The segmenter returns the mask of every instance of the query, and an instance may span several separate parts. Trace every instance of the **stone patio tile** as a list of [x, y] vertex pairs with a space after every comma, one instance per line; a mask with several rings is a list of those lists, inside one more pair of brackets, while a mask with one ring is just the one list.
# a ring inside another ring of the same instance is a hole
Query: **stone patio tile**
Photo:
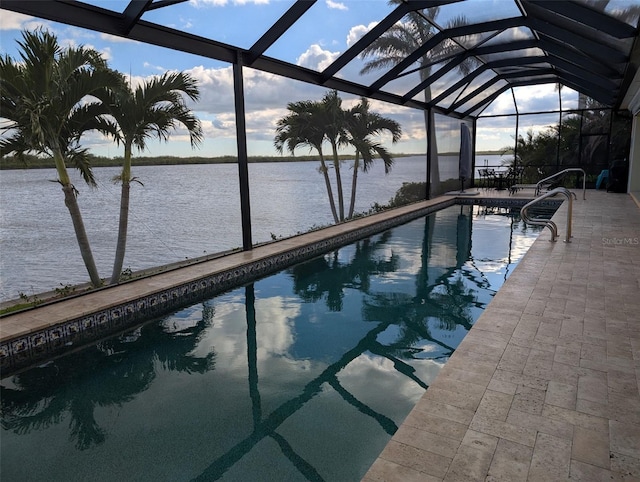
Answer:
[[633, 457], [637, 457], [640, 453], [640, 425], [635, 424], [623, 421], [611, 420], [609, 422], [610, 440], [610, 448], [612, 452], [614, 452]]
[[481, 416], [493, 419], [505, 421], [511, 407], [514, 396], [497, 391], [487, 390], [484, 395], [475, 413]]
[[479, 404], [482, 397], [481, 395], [473, 395], [465, 393], [459, 393], [437, 388], [438, 387], [430, 387], [425, 393], [423, 397], [424, 399], [433, 400], [440, 403], [450, 405], [467, 410], [475, 411]]
[[518, 374], [502, 370], [496, 370], [493, 379], [501, 381], [513, 383], [517, 385], [521, 385], [540, 390], [547, 390], [548, 381], [540, 378], [526, 375]]
[[640, 402], [636, 397], [625, 397], [609, 392], [609, 419], [631, 423], [635, 425], [640, 425], [640, 409], [638, 406]]
[[522, 347], [515, 345], [509, 344], [504, 351], [498, 365], [498, 369], [518, 373], [522, 373], [523, 370], [529, 356], [530, 350], [529, 348]]
[[576, 406], [575, 410], [579, 412], [585, 413], [599, 417], [604, 418], [610, 418], [610, 409], [609, 404], [603, 404], [582, 399], [578, 399], [576, 402]]
[[462, 444], [471, 446], [481, 450], [484, 450], [492, 454], [493, 454], [496, 448], [499, 439], [497, 437], [479, 432], [469, 429], [466, 433], [462, 441]]
[[570, 385], [574, 385], [577, 387], [579, 372], [578, 367], [561, 363], [554, 361], [553, 363], [551, 372], [549, 376], [551, 380], [556, 381]]
[[456, 368], [469, 372], [492, 376], [495, 371], [498, 362], [484, 362], [475, 360], [471, 364], [462, 353], [455, 352], [453, 357], [445, 364], [445, 367]]
[[601, 432], [596, 432], [576, 426], [574, 430], [574, 434], [572, 448], [572, 458], [580, 461], [606, 469], [610, 469], [609, 446], [609, 439], [608, 435]]
[[564, 421], [550, 419], [545, 417], [516, 410], [511, 410], [507, 419], [507, 423], [517, 426], [534, 430], [539, 432], [543, 432], [561, 438], [572, 440], [573, 436], [574, 426]]
[[492, 374], [473, 372], [449, 366], [450, 365], [446, 364], [441, 370], [438, 375], [440, 377], [446, 378], [463, 382], [473, 383], [475, 385], [487, 387], [491, 379]]
[[544, 311], [547, 306], [546, 300], [530, 300], [527, 304], [524, 310], [524, 314], [539, 315], [543, 315]]
[[496, 348], [503, 349], [507, 346], [511, 338], [510, 334], [501, 333], [484, 330], [479, 327], [468, 334], [466, 338], [476, 343], [479, 343]]
[[488, 389], [490, 390], [510, 395], [514, 395], [517, 388], [517, 384], [510, 382], [498, 380], [494, 378], [489, 382]]
[[529, 472], [528, 481], [534, 482], [565, 481], [569, 478], [571, 454], [571, 441], [543, 433], [538, 433], [533, 451]]
[[499, 362], [502, 355], [502, 350], [496, 350], [495, 348], [485, 345], [480, 342], [476, 343], [465, 338], [456, 349], [456, 353], [461, 352], [459, 353], [469, 355], [473, 354], [480, 359], [484, 359], [490, 362]]
[[555, 339], [559, 338], [561, 326], [561, 323], [557, 322], [550, 322], [548, 317], [543, 321], [541, 322], [536, 333], [536, 339], [547, 337]]
[[436, 477], [443, 478], [448, 469], [452, 459], [397, 442], [392, 439], [387, 445], [380, 455], [379, 458], [402, 466], [420, 472]]
[[434, 416], [420, 411], [413, 410], [404, 420], [403, 425], [407, 425], [414, 428], [434, 434], [448, 437], [456, 440], [461, 441], [468, 427], [466, 424], [462, 424]]
[[564, 421], [570, 424], [591, 430], [606, 433], [609, 431], [608, 419], [585, 413], [545, 404], [543, 408], [542, 416], [552, 419]]
[[598, 346], [590, 343], [583, 343], [581, 353], [581, 360], [587, 359], [600, 362], [606, 362], [606, 343], [603, 347], [602, 345]]
[[544, 402], [547, 404], [553, 405], [572, 410], [576, 409], [577, 395], [577, 388], [575, 385], [562, 383], [557, 381], [551, 380], [549, 382]]
[[563, 346], [558, 346], [554, 357], [554, 361], [565, 364], [575, 366], [580, 366], [580, 353], [582, 351], [578, 348], [574, 348]]
[[638, 384], [638, 380], [633, 372], [614, 369], [610, 369], [607, 374], [608, 377], [607, 382], [609, 389], [609, 393], [616, 393], [628, 397], [639, 397]]
[[[564, 319], [561, 326], [560, 337], [569, 337], [582, 336], [584, 328], [584, 323], [582, 320], [570, 319]], [[575, 313], [575, 303], [567, 302], [565, 313]], [[584, 302], [580, 302], [576, 304], [582, 305], [581, 306], [582, 311], [584, 311]]]
[[599, 378], [584, 376], [580, 376], [578, 379], [577, 398], [586, 400], [602, 404], [606, 404], [608, 400], [608, 389], [606, 381]]
[[521, 385], [518, 386], [518, 387], [511, 406], [515, 410], [519, 410], [519, 411], [538, 415], [541, 414], [546, 394], [546, 390], [541, 390]]
[[380, 458], [378, 458], [370, 468], [362, 480], [364, 482], [441, 482], [442, 478], [430, 475], [408, 467]]
[[423, 450], [447, 457], [454, 458], [461, 441], [442, 435], [412, 427], [404, 422], [399, 429], [395, 433], [393, 438], [398, 442]]
[[483, 330], [499, 333], [512, 334], [514, 331], [520, 317], [512, 314], [512, 317], [498, 316], [483, 316], [476, 322], [476, 326]]
[[610, 455], [611, 470], [624, 476], [634, 477], [640, 480], [640, 453], [637, 458], [615, 452], [611, 452]]
[[[541, 318], [536, 316], [537, 320], [536, 322], [529, 319], [533, 317], [529, 315], [523, 315], [520, 319], [515, 328], [513, 332], [513, 337], [525, 339], [530, 340], [534, 339], [536, 334], [539, 327], [540, 322]], [[528, 319], [524, 319], [526, 316]]]
[[486, 385], [478, 384], [468, 381], [463, 381], [452, 378], [445, 375], [444, 377], [439, 377], [431, 384], [430, 388], [437, 388], [463, 394], [468, 394], [479, 397], [481, 398], [486, 389]]
[[569, 480], [579, 482], [602, 482], [617, 481], [621, 482], [624, 480], [621, 475], [609, 470], [582, 462], [574, 459], [571, 459], [570, 472]]
[[487, 481], [499, 481], [510, 482], [522, 480], [526, 480], [530, 465], [533, 452], [533, 448], [503, 439], [500, 439], [490, 466], [488, 474]]
[[503, 438], [514, 442], [533, 447], [536, 435], [536, 430], [522, 427], [509, 423], [476, 415], [470, 425], [470, 429], [500, 438]]
[[436, 416], [440, 418], [467, 425], [468, 426], [471, 422], [475, 413], [474, 410], [468, 410], [460, 408], [456, 406], [438, 402], [423, 396], [413, 410], [418, 411]]
[[468, 445], [461, 445], [456, 455], [451, 463], [448, 471], [444, 479], [445, 482], [464, 482], [466, 481], [473, 482], [484, 479], [488, 471], [493, 455], [493, 453]]
[[[633, 359], [633, 353], [630, 342], [628, 340], [628, 334], [625, 330], [623, 333], [620, 333], [619, 338], [607, 341], [607, 358], [612, 358]], [[607, 325], [619, 326], [621, 328], [626, 328], [627, 323], [615, 323], [607, 322]], [[608, 329], [609, 334], [611, 335], [610, 330]]]

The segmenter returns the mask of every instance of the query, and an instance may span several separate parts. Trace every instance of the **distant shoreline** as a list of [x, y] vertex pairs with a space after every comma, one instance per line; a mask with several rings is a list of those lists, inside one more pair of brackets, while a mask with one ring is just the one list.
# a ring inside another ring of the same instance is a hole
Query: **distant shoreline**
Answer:
[[[133, 166], [183, 165], [198, 164], [232, 164], [237, 162], [237, 156], [199, 157], [156, 156], [158, 157], [133, 157]], [[0, 161], [0, 170], [21, 169], [53, 169], [54, 165], [52, 160], [30, 156], [26, 156], [26, 163], [12, 156], [5, 156]], [[301, 156], [249, 156], [248, 163], [299, 162], [319, 162], [319, 157], [312, 155]], [[91, 167], [118, 167], [122, 165], [122, 157], [111, 158], [96, 156], [91, 157]], [[395, 158], [422, 156], [427, 156], [423, 153], [400, 153], [392, 155]], [[483, 151], [476, 153], [476, 156], [489, 155], [500, 155], [501, 151]], [[340, 155], [341, 160], [353, 160], [353, 155]], [[441, 155], [455, 155], [458, 153], [444, 153]]]

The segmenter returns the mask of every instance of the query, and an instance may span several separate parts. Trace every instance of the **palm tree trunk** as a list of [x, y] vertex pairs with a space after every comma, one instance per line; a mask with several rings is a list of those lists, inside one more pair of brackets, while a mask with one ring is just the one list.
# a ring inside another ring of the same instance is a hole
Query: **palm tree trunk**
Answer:
[[121, 197], [119, 223], [116, 251], [110, 284], [114, 284], [118, 283], [120, 278], [125, 254], [127, 238], [130, 189], [130, 183], [127, 181], [123, 181], [121, 191]]
[[336, 178], [338, 197], [339, 220], [344, 222], [344, 198], [342, 184], [341, 180], [340, 163], [338, 156], [337, 147], [334, 142], [332, 145], [334, 163], [334, 167]]
[[102, 283], [96, 267], [80, 211], [77, 201], [75, 190], [72, 184], [67, 184], [62, 187], [65, 199], [65, 203], [70, 213], [81, 254], [92, 284], [95, 287], [99, 287]]
[[118, 283], [121, 275], [126, 248], [128, 224], [128, 219], [130, 199], [131, 146], [128, 142], [125, 146], [124, 160], [121, 178], [122, 183], [118, 234], [116, 250], [110, 284], [114, 284]]
[[103, 283], [98, 273], [92, 253], [77, 200], [75, 189], [69, 177], [64, 160], [61, 153], [58, 149], [53, 149], [53, 157], [56, 169], [63, 191], [65, 200], [65, 204], [70, 213], [77, 241], [83, 260], [91, 281], [94, 287], [98, 287]]
[[359, 151], [356, 150], [354, 163], [353, 168], [353, 172], [351, 192], [351, 197], [348, 217], [349, 219], [353, 217], [354, 211], [356, 194], [357, 180], [359, 168]]
[[331, 210], [334, 220], [337, 225], [338, 221], [338, 216], [336, 210], [332, 189], [325, 161], [321, 150], [319, 150], [319, 153], [321, 165], [321, 170], [323, 174], [327, 191], [328, 196]]

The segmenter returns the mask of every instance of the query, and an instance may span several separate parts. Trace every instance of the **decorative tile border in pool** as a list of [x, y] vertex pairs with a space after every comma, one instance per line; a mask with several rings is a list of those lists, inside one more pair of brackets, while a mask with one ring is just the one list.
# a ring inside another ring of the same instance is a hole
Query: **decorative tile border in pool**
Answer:
[[112, 307], [33, 332], [0, 342], [0, 368], [3, 377], [30, 366], [131, 328], [144, 322], [170, 313], [244, 284], [364, 238], [456, 204], [456, 198], [451, 198], [439, 203], [421, 208], [377, 223], [354, 229], [339, 235], [258, 259], [246, 264], [147, 295], [134, 301]]

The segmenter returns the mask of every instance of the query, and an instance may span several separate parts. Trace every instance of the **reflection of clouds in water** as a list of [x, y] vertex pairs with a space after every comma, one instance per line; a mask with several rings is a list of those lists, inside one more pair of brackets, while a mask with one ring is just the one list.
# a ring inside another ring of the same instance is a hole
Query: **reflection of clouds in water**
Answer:
[[[257, 358], [262, 361], [274, 357], [288, 356], [289, 350], [294, 341], [294, 329], [295, 319], [300, 315], [300, 303], [297, 299], [278, 296], [274, 296], [264, 299], [256, 299], [255, 303], [256, 319], [256, 334], [258, 342]], [[246, 365], [246, 349], [247, 325], [246, 310], [243, 297], [225, 297], [215, 301], [215, 315], [213, 319], [213, 325], [207, 331], [196, 352], [209, 352], [213, 346], [217, 353], [224, 354], [226, 359], [231, 360], [231, 364]], [[202, 313], [201, 308], [188, 319], [194, 318], [202, 319]], [[171, 324], [176, 322], [175, 316], [165, 322]]]
[[[425, 390], [413, 380], [405, 376], [399, 375], [391, 360], [365, 352], [350, 363], [339, 373], [338, 377], [342, 386], [355, 396], [359, 400], [373, 408], [385, 413], [384, 407], [390, 406], [394, 400], [409, 400], [411, 404], [416, 404]], [[444, 362], [428, 360], [411, 363], [415, 370], [414, 375], [427, 385], [431, 383], [442, 367]]]
[[295, 319], [300, 315], [301, 305], [300, 301], [294, 298], [287, 298], [279, 296], [276, 296], [265, 299], [257, 299], [255, 304], [257, 321], [258, 351], [258, 358], [263, 359], [274, 355], [279, 356], [286, 356], [290, 348], [294, 341], [294, 329]]

